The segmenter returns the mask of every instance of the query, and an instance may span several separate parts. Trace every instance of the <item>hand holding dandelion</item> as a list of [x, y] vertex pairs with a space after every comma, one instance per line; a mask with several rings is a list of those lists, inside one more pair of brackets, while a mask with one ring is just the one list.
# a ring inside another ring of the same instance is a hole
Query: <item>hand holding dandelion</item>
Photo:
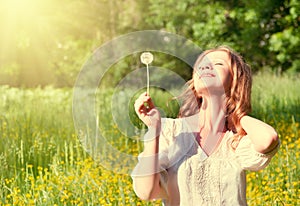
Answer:
[[153, 57], [152, 53], [148, 52], [143, 52], [140, 57], [142, 63], [146, 65], [147, 69], [147, 95], [149, 95], [149, 69], [148, 65], [153, 61]]

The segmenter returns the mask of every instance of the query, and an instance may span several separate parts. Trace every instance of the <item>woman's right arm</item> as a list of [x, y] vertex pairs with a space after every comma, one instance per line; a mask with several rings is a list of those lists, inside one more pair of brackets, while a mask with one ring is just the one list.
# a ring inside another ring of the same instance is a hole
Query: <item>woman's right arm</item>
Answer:
[[158, 162], [159, 137], [161, 126], [161, 119], [159, 111], [155, 107], [150, 97], [144, 92], [136, 101], [134, 106], [136, 112], [138, 116], [148, 127], [148, 131], [144, 138], [144, 150], [140, 158], [138, 165], [136, 166], [133, 178], [133, 182], [134, 190], [138, 197], [144, 200], [148, 200], [160, 198], [166, 195], [164, 191], [160, 185], [160, 178]]

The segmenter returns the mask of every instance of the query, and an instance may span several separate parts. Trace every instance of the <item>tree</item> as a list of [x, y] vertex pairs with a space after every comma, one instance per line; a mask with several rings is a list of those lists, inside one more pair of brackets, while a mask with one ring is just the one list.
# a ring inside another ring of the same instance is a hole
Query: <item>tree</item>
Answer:
[[300, 2], [295, 0], [285, 1], [285, 7], [281, 7], [281, 12], [277, 14], [276, 19], [277, 17], [277, 23], [280, 28], [275, 33], [271, 34], [269, 42], [270, 43], [269, 50], [276, 54], [276, 59], [280, 69], [285, 70], [289, 69], [289, 71], [294, 72], [300, 72], [300, 55], [299, 51], [300, 45], [300, 31], [299, 27], [300, 23]]
[[252, 66], [253, 70], [257, 71], [269, 66], [275, 70], [279, 68], [286, 70], [290, 68], [299, 68], [299, 62], [296, 58], [300, 56], [298, 51], [299, 45], [299, 3], [295, 0], [290, 1], [274, 0], [258, 1], [250, 0], [229, 0], [231, 1], [219, 0], [212, 1], [204, 0], [189, 0], [185, 1], [165, 0], [150, 0], [149, 12], [147, 22], [151, 28], [162, 29], [180, 34], [192, 40], [204, 49], [213, 46], [221, 44], [226, 44], [239, 51]]

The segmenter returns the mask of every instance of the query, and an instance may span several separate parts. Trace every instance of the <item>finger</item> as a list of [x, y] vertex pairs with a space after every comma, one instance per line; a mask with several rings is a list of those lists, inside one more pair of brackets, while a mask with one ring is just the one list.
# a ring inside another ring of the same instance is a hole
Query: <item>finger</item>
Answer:
[[139, 100], [137, 100], [134, 105], [135, 111], [138, 115], [140, 113], [143, 106], [143, 103]]
[[140, 98], [138, 98], [135, 102], [134, 106], [137, 107], [139, 107], [143, 105], [145, 101], [144, 99]]
[[144, 104], [144, 102], [146, 102], [148, 98], [143, 94], [141, 94], [136, 100], [134, 106], [140, 107], [140, 106]]
[[[138, 99], [139, 100], [145, 102], [143, 103], [148, 103], [149, 105], [149, 103], [153, 106], [154, 105], [150, 96], [148, 95], [146, 94], [148, 93], [144, 93], [140, 95]], [[151, 104], [150, 102], [151, 100]]]
[[155, 108], [155, 106], [151, 98], [151, 97], [148, 96], [144, 98], [143, 101], [145, 103], [143, 103], [148, 110], [152, 110], [151, 109]]
[[137, 101], [134, 107], [135, 108], [135, 112], [139, 115], [144, 114], [146, 115], [147, 113], [147, 109], [143, 102], [139, 101]]
[[140, 108], [142, 106], [146, 106], [150, 104], [148, 102], [150, 97], [149, 96], [141, 95], [135, 102], [134, 106]]
[[139, 99], [144, 97], [149, 96], [149, 94], [148, 96], [146, 92], [145, 92], [141, 94], [140, 95], [138, 98]]
[[139, 96], [135, 102], [134, 106], [135, 110], [135, 111], [138, 115], [142, 114], [147, 115], [147, 114], [151, 109], [155, 108], [155, 106], [152, 100], [151, 101], [151, 97], [145, 92], [143, 93]]
[[141, 106], [136, 108], [136, 112], [138, 115], [145, 114], [146, 114], [145, 110], [147, 109], [143, 106]]
[[149, 96], [149, 98], [147, 102], [150, 108], [155, 108], [155, 106], [151, 98]]
[[147, 115], [147, 108], [143, 106], [139, 111], [141, 115]]

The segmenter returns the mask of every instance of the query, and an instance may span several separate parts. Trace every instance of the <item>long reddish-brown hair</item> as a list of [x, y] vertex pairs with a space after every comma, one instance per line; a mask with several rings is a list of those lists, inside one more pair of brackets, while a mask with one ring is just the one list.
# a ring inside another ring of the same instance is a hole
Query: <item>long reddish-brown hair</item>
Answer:
[[[225, 91], [226, 97], [226, 102], [227, 116], [226, 121], [227, 129], [233, 131], [235, 134], [232, 141], [232, 146], [235, 150], [241, 138], [246, 134], [242, 127], [241, 128], [240, 119], [251, 111], [251, 94], [252, 80], [251, 69], [249, 65], [245, 62], [241, 55], [240, 55], [227, 46], [220, 46], [220, 47], [204, 51], [198, 58], [194, 67], [194, 71], [196, 71], [195, 67], [208, 53], [216, 51], [224, 51], [228, 53], [230, 60], [230, 71], [232, 75], [232, 80], [229, 89]], [[202, 99], [197, 96], [194, 85], [194, 80], [192, 79], [186, 83], [187, 87], [183, 94], [178, 97], [183, 100], [180, 108], [178, 117], [181, 118], [193, 115], [197, 113], [201, 107]]]

